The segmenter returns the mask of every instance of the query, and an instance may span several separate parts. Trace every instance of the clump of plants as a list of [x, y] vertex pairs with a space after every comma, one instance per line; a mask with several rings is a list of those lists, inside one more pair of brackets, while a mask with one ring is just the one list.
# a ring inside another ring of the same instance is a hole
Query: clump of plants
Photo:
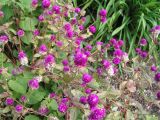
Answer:
[[[39, 1], [37, 0], [32, 0], [30, 4], [33, 13], [37, 9], [42, 9], [42, 11], [37, 17], [37, 19], [27, 18], [21, 20], [17, 27], [7, 24], [2, 25], [2, 27], [9, 26], [2, 31], [0, 36], [1, 52], [0, 87], [0, 109], [1, 119], [14, 119], [37, 120], [41, 119], [56, 120], [87, 120], [136, 119], [153, 119], [158, 120], [159, 110], [160, 106], [159, 102], [160, 98], [160, 87], [159, 89], [160, 75], [159, 68], [153, 63], [156, 63], [155, 58], [142, 48], [148, 44], [145, 39], [141, 39], [139, 48], [136, 49], [137, 57], [133, 58], [129, 58], [127, 53], [121, 49], [125, 41], [112, 38], [107, 44], [97, 40], [96, 44], [89, 44], [93, 35], [97, 32], [95, 25], [84, 26], [86, 21], [85, 12], [79, 8], [74, 8], [71, 2], [62, 2], [46, 0]], [[107, 21], [107, 12], [104, 8], [99, 11], [99, 19], [103, 25]], [[160, 26], [156, 26], [152, 29], [153, 43], [159, 42], [156, 39], [160, 32]], [[3, 19], [5, 15], [2, 10], [0, 13], [0, 18]], [[11, 55], [6, 50], [14, 51]], [[30, 22], [31, 26], [24, 26]]]

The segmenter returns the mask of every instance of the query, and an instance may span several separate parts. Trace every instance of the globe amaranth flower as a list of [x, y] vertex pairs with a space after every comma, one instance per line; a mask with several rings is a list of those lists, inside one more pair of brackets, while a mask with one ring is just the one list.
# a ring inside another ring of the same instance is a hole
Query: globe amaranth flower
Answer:
[[94, 108], [96, 105], [97, 107], [97, 105], [99, 102], [99, 97], [95, 94], [90, 94], [88, 97], [87, 101], [90, 107], [90, 108]]
[[148, 55], [149, 54], [145, 51], [142, 51], [140, 54], [140, 55], [142, 58], [146, 58]]
[[120, 49], [115, 49], [114, 53], [112, 54], [116, 57], [120, 57], [120, 59], [123, 55], [123, 51]]
[[79, 102], [85, 105], [86, 103], [87, 105], [87, 97], [85, 96], [81, 96]]
[[100, 19], [101, 22], [104, 23], [107, 21], [107, 18], [103, 16], [101, 16]]
[[89, 31], [94, 34], [96, 31], [96, 27], [92, 25], [90, 26], [89, 27]]
[[103, 71], [104, 70], [100, 67], [98, 68], [97, 69], [97, 73], [99, 76], [102, 75]]
[[49, 109], [47, 107], [43, 106], [42, 106], [38, 109], [38, 113], [41, 115], [47, 115], [49, 113]]
[[78, 13], [80, 13], [81, 9], [77, 7], [76, 9], [75, 7], [75, 12]]
[[52, 8], [52, 12], [53, 10], [55, 14], [60, 14], [60, 10], [61, 10], [60, 6], [56, 5], [55, 4]]
[[79, 28], [80, 31], [84, 30], [84, 26], [82, 25], [80, 25]]
[[25, 53], [23, 52], [25, 51], [21, 51], [18, 53], [18, 57], [20, 61], [21, 65], [28, 65], [28, 59]]
[[74, 35], [74, 31], [70, 31], [72, 30], [66, 32], [66, 34], [67, 38], [72, 39], [72, 38]]
[[115, 59], [114, 57], [112, 61], [113, 63], [113, 64], [117, 65], [121, 63], [121, 59], [117, 57], [115, 57]]
[[109, 68], [111, 64], [110, 61], [106, 60], [102, 60], [102, 63], [105, 69], [108, 69]]
[[140, 40], [140, 45], [143, 46], [147, 45], [147, 40], [143, 38]]
[[13, 98], [7, 98], [5, 102], [7, 106], [8, 105], [13, 105], [14, 103], [14, 102]]
[[112, 45], [115, 45], [117, 42], [118, 41], [114, 38], [113, 38], [108, 42]]
[[49, 54], [50, 55], [46, 55], [44, 60], [44, 64], [47, 69], [49, 69], [54, 65], [55, 61], [55, 59], [53, 55]]
[[56, 41], [56, 46], [61, 47], [63, 46], [63, 42], [61, 41]]
[[64, 72], [66, 72], [70, 71], [70, 67], [68, 66], [64, 66], [63, 69]]
[[40, 22], [44, 21], [45, 17], [44, 19], [44, 15], [40, 15], [38, 18], [38, 19]]
[[56, 94], [53, 92], [49, 94], [49, 98], [52, 99], [54, 98]]
[[69, 98], [65, 97], [66, 98], [62, 98], [61, 103], [65, 103], [69, 102]]
[[37, 7], [38, 5], [38, 0], [32, 0], [32, 7]]
[[0, 18], [3, 18], [4, 16], [3, 10], [2, 12], [0, 9]]
[[104, 17], [107, 15], [107, 11], [105, 9], [101, 9], [99, 12], [100, 17], [101, 16], [105, 16]]
[[42, 44], [39, 48], [39, 54], [42, 54], [43, 55], [47, 53], [47, 48], [45, 44]]
[[19, 37], [23, 37], [25, 33], [24, 34], [24, 30], [20, 29], [17, 31], [18, 38]]
[[8, 42], [8, 36], [4, 35], [1, 35], [0, 38], [0, 44], [3, 44], [4, 42], [4, 44]]
[[159, 90], [156, 95], [157, 99], [160, 100], [160, 90]]
[[53, 33], [50, 38], [51, 41], [55, 41], [56, 39], [56, 37]]
[[76, 18], [72, 18], [70, 22], [72, 25], [78, 24], [77, 23], [77, 19]]
[[61, 102], [58, 106], [58, 111], [64, 113], [68, 110], [68, 108], [67, 104]]
[[86, 88], [85, 91], [86, 94], [90, 94], [92, 91], [92, 89], [90, 88]]
[[71, 29], [72, 28], [70, 23], [66, 23], [63, 28], [67, 31], [70, 31]]
[[82, 52], [78, 52], [76, 53], [75, 53], [74, 57], [74, 61], [75, 65], [80, 66], [78, 67], [82, 67], [86, 66], [88, 60], [87, 56], [83, 53]]
[[85, 84], [91, 82], [92, 78], [93, 79], [91, 75], [87, 73], [84, 73], [82, 77], [83, 84], [84, 82]]
[[23, 110], [23, 106], [21, 105], [17, 105], [15, 106], [15, 110], [17, 113], [21, 113]]
[[26, 96], [22, 95], [20, 98], [21, 103], [22, 102], [26, 102], [27, 99]]
[[97, 108], [93, 110], [89, 116], [89, 120], [103, 120], [105, 118], [106, 114], [106, 110], [103, 108]]
[[119, 40], [117, 41], [119, 46], [122, 47], [124, 43], [124, 41], [123, 40]]
[[62, 62], [63, 65], [66, 66], [69, 64], [68, 60], [66, 59], [65, 58]]
[[92, 49], [92, 47], [89, 43], [85, 48], [89, 51], [93, 50]]
[[40, 33], [41, 32], [37, 29], [36, 28], [33, 32], [34, 37], [35, 36], [38, 36]]
[[156, 72], [154, 79], [156, 82], [160, 82], [160, 72], [158, 72], [157, 74]]
[[39, 88], [39, 81], [36, 79], [34, 78], [28, 81], [28, 86], [33, 90], [35, 90]]
[[45, 8], [49, 8], [50, 4], [50, 0], [42, 0], [42, 7]]
[[156, 72], [157, 71], [157, 67], [154, 65], [152, 65], [150, 69], [151, 71]]

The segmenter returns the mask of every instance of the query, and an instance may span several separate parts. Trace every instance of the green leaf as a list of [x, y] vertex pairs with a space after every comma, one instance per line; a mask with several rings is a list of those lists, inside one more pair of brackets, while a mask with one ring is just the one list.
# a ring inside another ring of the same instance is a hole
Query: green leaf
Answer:
[[25, 30], [26, 31], [33, 31], [35, 29], [35, 25], [39, 24], [38, 23], [38, 20], [35, 18], [25, 17], [25, 19], [20, 21], [20, 24], [19, 24], [21, 28]]
[[43, 99], [46, 94], [44, 90], [41, 88], [40, 88], [37, 90], [29, 91], [31, 92], [29, 96], [28, 97], [29, 101], [28, 104], [35, 104], [39, 102]]
[[6, 22], [9, 21], [10, 18], [14, 15], [13, 10], [14, 9], [9, 6], [6, 5], [2, 7], [2, 11], [4, 12], [4, 19], [3, 17], [2, 22]]
[[74, 107], [70, 109], [70, 114], [69, 117], [70, 115], [70, 120], [77, 120], [78, 114], [78, 109], [75, 107]]
[[24, 9], [25, 7], [26, 11], [30, 12], [34, 9], [31, 7], [32, 0], [20, 0], [21, 4], [23, 7]]
[[9, 86], [12, 90], [17, 92], [18, 93], [25, 94], [26, 92], [26, 88], [18, 82], [13, 80], [10, 80], [8, 83]]
[[38, 117], [34, 115], [29, 115], [25, 117], [25, 120], [40, 120], [39, 117]]
[[0, 5], [4, 5], [8, 3], [9, 0], [1, 0], [0, 3]]
[[22, 40], [25, 44], [29, 45], [31, 43], [33, 35], [32, 32], [25, 32], [25, 34], [22, 38]]
[[56, 101], [57, 100], [52, 99], [48, 106], [50, 108], [53, 110], [57, 110], [58, 109], [58, 105]]

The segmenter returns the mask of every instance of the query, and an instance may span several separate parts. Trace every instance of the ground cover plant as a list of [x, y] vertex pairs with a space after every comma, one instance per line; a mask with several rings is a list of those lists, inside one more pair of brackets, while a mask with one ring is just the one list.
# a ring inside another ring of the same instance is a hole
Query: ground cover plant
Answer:
[[[158, 38], [160, 31], [160, 27], [158, 24], [154, 25], [148, 34], [153, 39], [149, 42], [144, 38], [140, 39], [139, 43], [134, 50], [137, 56], [130, 56], [127, 50], [123, 49], [125, 41], [113, 36], [109, 38], [108, 42], [101, 41], [102, 39], [95, 39], [98, 29], [96, 24], [88, 24], [87, 18], [84, 10], [78, 7], [75, 7], [75, 1], [39, 0], [21, 0], [17, 1], [13, 0], [3, 0], [0, 4], [0, 43], [1, 47], [0, 60], [1, 67], [0, 72], [0, 119], [5, 120], [71, 120], [158, 120], [160, 117], [160, 74], [157, 62], [158, 55], [153, 52], [148, 52], [145, 48], [151, 44], [152, 51], [156, 51], [158, 49], [153, 46], [159, 46]], [[108, 22], [108, 12], [105, 8], [98, 9], [97, 18], [102, 26]]]

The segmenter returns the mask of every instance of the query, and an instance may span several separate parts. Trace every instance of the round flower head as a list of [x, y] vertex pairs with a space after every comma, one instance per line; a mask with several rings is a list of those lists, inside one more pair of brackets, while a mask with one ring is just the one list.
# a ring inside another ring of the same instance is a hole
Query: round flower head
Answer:
[[109, 41], [111, 45], [115, 45], [117, 42], [118, 41], [114, 38], [113, 38]]
[[92, 92], [91, 88], [87, 88], [86, 90], [85, 88], [85, 93], [88, 94], [90, 94]]
[[7, 106], [8, 105], [13, 105], [14, 104], [14, 100], [11, 98], [7, 98], [5, 102]]
[[32, 0], [32, 7], [37, 7], [38, 3], [38, 0]]
[[106, 114], [106, 110], [104, 108], [100, 109], [101, 108], [97, 108], [93, 110], [89, 116], [89, 120], [103, 120], [105, 118]]
[[87, 101], [91, 108], [95, 107], [95, 105], [96, 107], [99, 101], [99, 97], [95, 94], [90, 94], [88, 97]]
[[58, 106], [59, 113], [60, 112], [65, 113], [67, 111], [68, 107], [65, 103], [60, 103]]
[[42, 0], [42, 7], [45, 8], [49, 8], [50, 4], [50, 0]]
[[113, 54], [114, 56], [119, 57], [121, 58], [123, 55], [123, 51], [120, 49], [116, 49]]
[[102, 75], [103, 71], [103, 69], [99, 67], [98, 69], [97, 67], [97, 71], [98, 75]]
[[84, 73], [82, 77], [82, 79], [83, 83], [87, 83], [91, 82], [92, 78], [93, 79], [91, 75], [87, 73]]
[[136, 48], [135, 50], [137, 54], [140, 54], [142, 52], [141, 48]]
[[38, 19], [40, 22], [44, 21], [44, 16], [42, 15], [41, 14], [38, 18]]
[[102, 16], [101, 15], [100, 20], [103, 24], [104, 23], [107, 21], [107, 18]]
[[79, 102], [83, 104], [87, 104], [87, 98], [85, 96], [81, 96]]
[[40, 107], [38, 110], [38, 113], [42, 115], [47, 115], [49, 111], [50, 110], [46, 107], [42, 107], [44, 106]]
[[16, 105], [15, 110], [17, 113], [21, 113], [23, 110], [23, 106], [21, 105]]
[[0, 11], [0, 18], [3, 18], [4, 16], [4, 15], [3, 11]]
[[22, 51], [20, 51], [18, 55], [18, 57], [20, 61], [21, 64], [24, 65], [28, 65], [28, 58], [27, 58], [25, 53]]
[[78, 13], [82, 10], [79, 8], [75, 8], [75, 12]]
[[89, 27], [89, 31], [94, 34], [96, 31], [96, 27], [92, 25], [90, 26]]
[[151, 30], [152, 34], [157, 38], [160, 33], [160, 25], [156, 25], [158, 26], [154, 26]]
[[21, 29], [20, 28], [17, 32], [18, 37], [23, 37], [24, 35], [24, 31]]
[[160, 82], [160, 72], [156, 73], [154, 78], [156, 82]]
[[62, 62], [63, 65], [66, 66], [69, 64], [68, 60], [66, 59], [65, 58]]
[[39, 48], [39, 53], [43, 55], [44, 54], [47, 52], [47, 48], [45, 44], [42, 44]]
[[90, 51], [92, 50], [92, 47], [89, 43], [86, 47], [87, 50]]
[[44, 60], [44, 64], [47, 69], [48, 67], [48, 69], [52, 67], [55, 62], [54, 56], [50, 54], [46, 56]]
[[160, 100], [160, 91], [158, 91], [156, 95], [157, 99]]
[[72, 38], [74, 34], [74, 32], [72, 31], [67, 31], [66, 35], [69, 39], [73, 39]]
[[78, 67], [82, 67], [86, 66], [88, 59], [86, 55], [81, 52], [77, 52], [74, 56], [74, 61], [75, 65], [80, 66]]
[[143, 38], [140, 40], [140, 45], [143, 46], [145, 46], [147, 44], [147, 40]]
[[79, 30], [82, 30], [80, 31], [84, 30], [84, 26], [82, 25], [80, 25], [79, 28]]
[[116, 65], [120, 64], [121, 63], [121, 59], [117, 57], [113, 58], [112, 62]]
[[59, 47], [62, 47], [63, 46], [63, 42], [61, 41], [56, 41], [56, 45]]
[[76, 18], [72, 18], [74, 19], [71, 19], [70, 23], [73, 25], [77, 23], [77, 19]]
[[26, 96], [22, 95], [24, 96], [21, 96], [20, 101], [22, 102], [26, 102], [27, 99]]
[[41, 32], [37, 29], [36, 28], [33, 32], [34, 37], [35, 36], [38, 36], [40, 33]]
[[1, 35], [0, 38], [0, 44], [7, 43], [8, 41], [8, 36], [4, 35]]
[[67, 98], [62, 98], [61, 102], [64, 103], [65, 103], [69, 102], [69, 98], [65, 97]]
[[33, 78], [34, 79], [29, 80], [28, 85], [32, 90], [35, 90], [39, 88], [39, 84], [38, 80]]
[[157, 67], [154, 65], [151, 66], [151, 71], [156, 72], [157, 71]]
[[110, 67], [111, 63], [107, 60], [103, 60], [102, 63], [105, 69], [108, 69]]
[[140, 54], [140, 55], [142, 58], [146, 58], [148, 55], [149, 54], [145, 51], [142, 51]]
[[49, 98], [51, 99], [55, 97], [56, 94], [53, 92], [49, 94]]
[[70, 67], [68, 66], [64, 66], [63, 69], [64, 72], [68, 72], [70, 69]]
[[56, 14], [60, 14], [60, 10], [61, 10], [60, 6], [56, 5], [55, 4], [52, 8], [52, 9], [55, 13]]
[[64, 29], [67, 31], [71, 30], [71, 24], [70, 23], [66, 23], [64, 26]]
[[124, 41], [122, 40], [118, 40], [120, 41], [117, 41], [119, 46], [121, 47], [122, 45], [123, 47]]
[[104, 9], [101, 9], [99, 13], [100, 16], [106, 17], [107, 13], [108, 12]]
[[56, 37], [53, 33], [50, 38], [51, 41], [55, 41], [56, 39]]

